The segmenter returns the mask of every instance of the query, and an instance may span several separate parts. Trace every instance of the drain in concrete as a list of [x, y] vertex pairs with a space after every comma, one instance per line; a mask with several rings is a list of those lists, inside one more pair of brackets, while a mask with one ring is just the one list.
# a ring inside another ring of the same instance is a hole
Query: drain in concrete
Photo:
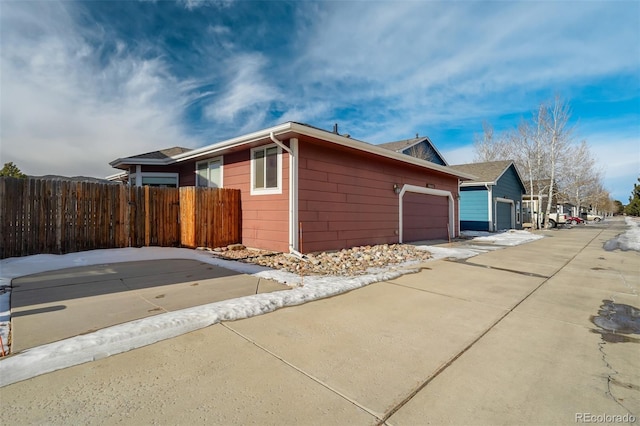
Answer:
[[590, 318], [591, 322], [599, 328], [592, 330], [595, 333], [601, 334], [603, 340], [610, 343], [640, 343], [640, 339], [633, 337], [627, 335], [632, 334], [640, 334], [640, 310], [634, 306], [616, 303], [610, 300], [603, 300], [603, 304], [601, 305], [597, 315]]

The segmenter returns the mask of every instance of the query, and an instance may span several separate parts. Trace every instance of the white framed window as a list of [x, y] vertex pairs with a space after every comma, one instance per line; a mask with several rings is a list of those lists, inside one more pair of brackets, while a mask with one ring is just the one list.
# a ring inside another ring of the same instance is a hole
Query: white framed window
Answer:
[[222, 157], [218, 157], [202, 161], [196, 163], [196, 186], [201, 187], [206, 187], [221, 188], [223, 184], [222, 179], [223, 178], [222, 171], [222, 163], [223, 165]]
[[147, 172], [141, 172], [140, 177], [141, 181], [138, 185], [138, 174], [134, 173], [129, 176], [129, 184], [132, 186], [141, 186], [162, 187], [168, 187], [177, 188], [179, 185], [179, 177], [178, 173]]
[[255, 195], [278, 194], [282, 193], [282, 189], [281, 185], [282, 179], [282, 152], [281, 148], [274, 144], [263, 146], [251, 149], [251, 189], [250, 194]]

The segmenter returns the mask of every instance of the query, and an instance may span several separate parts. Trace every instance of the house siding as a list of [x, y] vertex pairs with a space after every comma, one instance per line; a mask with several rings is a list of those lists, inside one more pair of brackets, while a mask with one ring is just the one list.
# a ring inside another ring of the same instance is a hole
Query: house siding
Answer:
[[490, 223], [488, 207], [488, 190], [483, 186], [475, 187], [462, 187], [460, 193], [460, 226], [461, 230], [485, 231], [489, 231], [489, 227]]
[[[522, 205], [522, 196], [524, 189], [521, 185], [513, 165], [500, 177], [500, 178], [493, 188], [493, 196], [496, 197], [505, 198], [514, 201], [514, 209], [518, 204]], [[497, 203], [498, 207], [496, 211], [497, 216], [494, 221], [497, 225], [496, 229], [504, 229], [511, 228], [511, 205], [504, 203]], [[522, 229], [522, 219], [519, 223], [515, 222], [515, 229]], [[508, 213], [507, 214], [507, 209], [503, 206], [509, 206]], [[516, 211], [515, 217], [518, 216]]]
[[440, 165], [445, 166], [446, 164], [442, 158], [432, 146], [430, 145], [428, 141], [423, 141], [418, 144], [406, 149], [401, 152], [405, 154], [416, 157], [421, 158], [427, 159], [429, 161]]
[[[281, 194], [251, 195], [251, 160], [250, 148], [237, 152], [223, 155], [223, 188], [241, 189], [242, 229], [242, 244], [248, 247], [278, 251], [288, 251], [289, 171], [289, 154], [283, 151], [281, 159], [282, 169]], [[196, 182], [195, 177], [195, 160], [186, 162], [175, 169], [179, 171], [180, 175], [179, 182], [181, 186], [194, 186]], [[162, 171], [168, 171], [169, 167], [163, 167]], [[210, 158], [219, 157], [215, 155]]]
[[[299, 219], [302, 229], [301, 251], [308, 252], [332, 250], [367, 244], [397, 243], [399, 231], [399, 196], [393, 192], [393, 184], [409, 184], [425, 187], [428, 183], [439, 189], [449, 191], [455, 196], [458, 183], [457, 178], [431, 171], [342, 147], [334, 147], [305, 137], [299, 140]], [[413, 240], [411, 235], [405, 235], [405, 241]], [[416, 239], [424, 239], [417, 235]]]

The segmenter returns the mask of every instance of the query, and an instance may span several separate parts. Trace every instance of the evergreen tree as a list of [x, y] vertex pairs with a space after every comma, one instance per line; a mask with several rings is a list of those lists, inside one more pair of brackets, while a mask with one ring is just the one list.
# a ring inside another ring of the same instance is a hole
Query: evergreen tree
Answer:
[[9, 163], [5, 163], [3, 167], [0, 171], [0, 177], [6, 177], [25, 178], [28, 176], [27, 175], [21, 172], [19, 168], [12, 162], [7, 162]]
[[634, 184], [634, 186], [631, 197], [629, 199], [629, 204], [625, 208], [625, 214], [635, 216], [640, 216], [640, 178], [638, 178], [639, 184]]

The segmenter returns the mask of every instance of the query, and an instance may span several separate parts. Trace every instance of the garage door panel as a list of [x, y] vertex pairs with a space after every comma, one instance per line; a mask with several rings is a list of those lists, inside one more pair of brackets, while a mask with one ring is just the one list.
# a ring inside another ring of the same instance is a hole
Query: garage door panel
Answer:
[[496, 230], [510, 229], [512, 224], [511, 219], [511, 210], [512, 206], [510, 203], [498, 202], [497, 203], [496, 211], [497, 215], [496, 226]]
[[448, 197], [417, 193], [412, 193], [406, 192], [403, 198], [403, 241], [407, 242], [414, 241], [434, 239], [448, 239], [449, 205]]

